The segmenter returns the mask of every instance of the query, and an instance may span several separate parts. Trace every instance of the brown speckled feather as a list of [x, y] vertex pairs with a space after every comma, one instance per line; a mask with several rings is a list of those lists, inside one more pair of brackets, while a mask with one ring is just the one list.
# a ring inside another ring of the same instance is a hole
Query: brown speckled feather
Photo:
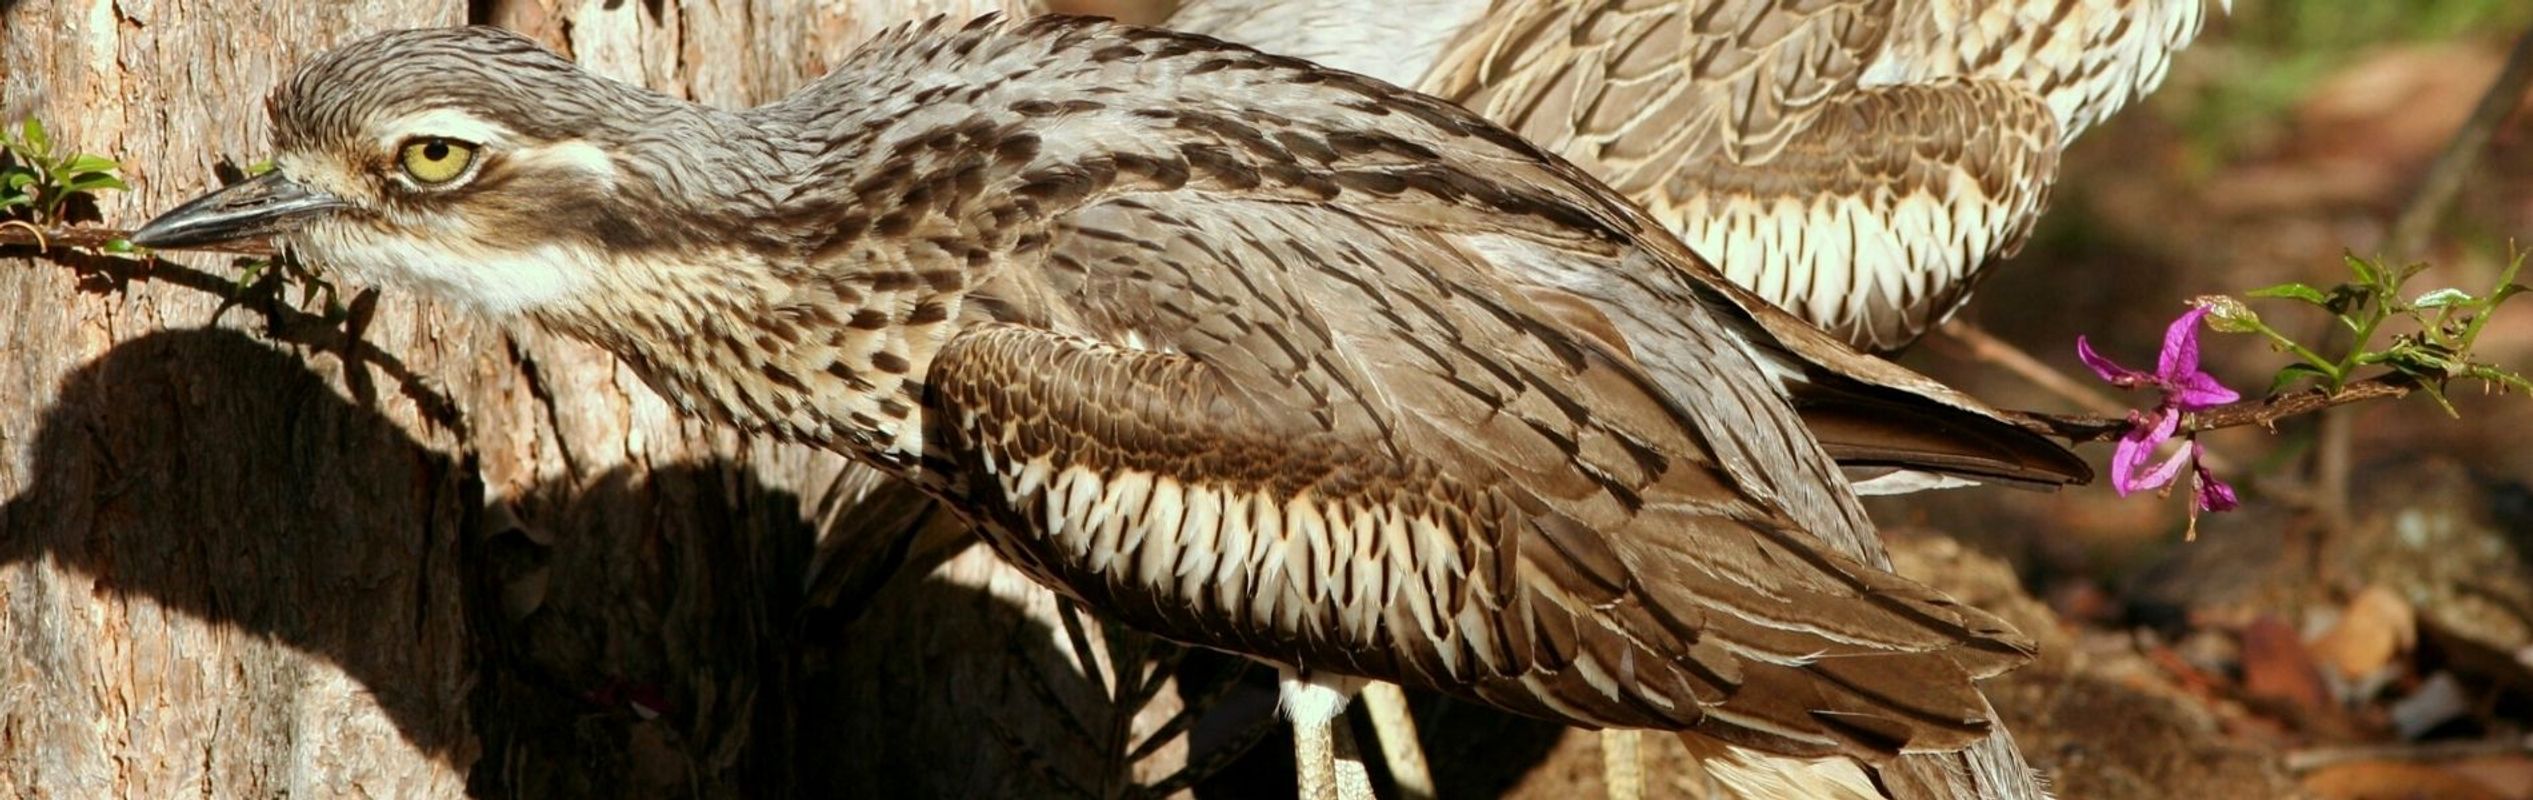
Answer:
[[[1985, 724], [1967, 680], [2019, 658], [2001, 625], [1896, 579], [1821, 551], [1813, 538], [1871, 534], [1743, 335], [1790, 352], [1728, 295], [1701, 287], [1713, 274], [1597, 183], [1450, 106], [1295, 62], [1127, 30], [1036, 25], [1089, 40], [1048, 54], [1050, 83], [1087, 52], [1105, 78], [1057, 85], [1168, 86], [1169, 105], [1094, 94], [1061, 101], [1041, 83], [1026, 102], [1062, 108], [1030, 123], [1040, 151], [1007, 185], [1050, 223], [1040, 268], [1018, 260], [971, 293], [972, 317], [1017, 325], [961, 333], [926, 371], [929, 457], [954, 479], [947, 491], [977, 506], [1004, 551], [1104, 609], [1168, 635], [1294, 665], [1452, 689], [1521, 711], [1587, 724], [1700, 728], [1780, 752], [1861, 754], [1958, 746]], [[1701, 328], [1660, 367], [1705, 387], [1697, 396], [1667, 397], [1639, 367], [1566, 330], [1510, 273], [1594, 260], [1644, 267], [1574, 271], [1643, 275], [1688, 309], [1661, 322]], [[1736, 321], [1698, 319], [1707, 304]]]
[[1712, 3], [1642, 0], [1598, 3], [1512, 3], [1445, 53], [1424, 88], [1468, 105], [1577, 163], [1633, 198], [1741, 285], [1864, 348], [1892, 350], [1909, 342], [1953, 310], [1991, 254], [2011, 253], [2027, 235], [2056, 173], [2059, 127], [2040, 96], [2013, 83], [1950, 78], [1889, 87], [1860, 82], [1888, 46], [1899, 7], [1893, 0]]
[[1376, 225], [1335, 208], [1198, 196], [1134, 197], [1082, 209], [1052, 247], [1088, 268], [1048, 274], [1076, 286], [1097, 340], [1014, 326], [985, 326], [955, 338], [931, 370], [936, 440], [962, 466], [969, 496], [983, 500], [996, 544], [1091, 602], [1149, 630], [1282, 663], [1442, 689], [1539, 716], [1587, 725], [1685, 728], [1782, 753], [1884, 755], [1899, 749], [1953, 749], [1984, 730], [1983, 708], [1966, 680], [2021, 661], [2024, 646], [1997, 621], [1880, 571], [1821, 551], [1789, 518], [1742, 495], [1699, 445], [1690, 413], [1674, 407], [1630, 364], [1564, 331], [1479, 261], [1433, 232]]

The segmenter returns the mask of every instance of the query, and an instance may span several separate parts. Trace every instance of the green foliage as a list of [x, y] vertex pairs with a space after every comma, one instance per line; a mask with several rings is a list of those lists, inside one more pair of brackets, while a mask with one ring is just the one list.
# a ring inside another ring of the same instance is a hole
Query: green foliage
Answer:
[[57, 152], [45, 128], [38, 119], [28, 118], [13, 129], [0, 132], [0, 212], [31, 226], [49, 226], [61, 224], [69, 202], [74, 196], [106, 190], [129, 190], [118, 174], [121, 166], [116, 160], [97, 155], [66, 150]]
[[[2498, 306], [2527, 288], [2515, 282], [2526, 256], [2516, 251], [2490, 291], [2476, 295], [2455, 287], [2440, 288], [2410, 295], [2402, 287], [2426, 268], [2424, 264], [2394, 266], [2350, 255], [2343, 258], [2354, 279], [2325, 289], [2301, 283], [2280, 284], [2246, 293], [2249, 298], [2287, 301], [2331, 315], [2354, 336], [2345, 353], [2329, 356], [2284, 336], [2238, 299], [2222, 296], [2201, 297], [2195, 302], [2210, 309], [2211, 328], [2221, 332], [2256, 333], [2268, 338], [2277, 349], [2295, 354], [2298, 360], [2275, 373], [2269, 390], [2272, 395], [2308, 381], [2333, 392], [2343, 388], [2361, 369], [2380, 368], [2411, 379], [2452, 414], [2454, 410], [2443, 394], [2443, 384], [2456, 378], [2481, 381], [2502, 391], [2513, 389], [2533, 390], [2533, 383], [2519, 373], [2471, 360], [2472, 345]], [[2386, 325], [2397, 320], [2407, 322], [2398, 333]]]
[[2392, 4], [2377, 0], [2271, 0], [2257, 3], [2238, 3], [2230, 30], [2238, 39], [2280, 50], [2323, 52], [2388, 40], [2441, 40], [2494, 31], [2512, 32], [2533, 19], [2533, 9], [2519, 0], [2417, 0]]

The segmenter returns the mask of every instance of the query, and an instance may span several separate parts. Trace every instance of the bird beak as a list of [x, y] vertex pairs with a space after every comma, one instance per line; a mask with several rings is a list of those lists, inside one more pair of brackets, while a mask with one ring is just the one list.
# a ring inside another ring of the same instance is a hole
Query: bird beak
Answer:
[[344, 206], [339, 198], [292, 181], [276, 170], [198, 197], [156, 217], [128, 237], [133, 244], [153, 248], [182, 248], [222, 243], [294, 230], [309, 217]]

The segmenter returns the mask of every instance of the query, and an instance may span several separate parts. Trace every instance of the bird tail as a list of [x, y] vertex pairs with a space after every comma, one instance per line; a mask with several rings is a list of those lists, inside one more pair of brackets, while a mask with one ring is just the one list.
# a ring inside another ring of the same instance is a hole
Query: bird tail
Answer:
[[1984, 408], [1956, 406], [1894, 387], [1877, 387], [1823, 375], [1823, 379], [1791, 387], [1798, 412], [1831, 457], [1852, 474], [1860, 470], [1879, 470], [1958, 477], [1974, 482], [2044, 489], [2091, 479], [2088, 465], [2063, 447]]
[[1790, 800], [1796, 798], [1816, 798], [1820, 800], [1882, 800], [1885, 796], [1877, 787], [1861, 762], [1844, 756], [1805, 758], [1774, 755], [1727, 744], [1699, 733], [1685, 732], [1678, 734], [1691, 756], [1692, 774], [1684, 777], [1695, 789], [1690, 794], [1712, 800]]
[[1774, 755], [1728, 744], [1687, 730], [1678, 734], [1691, 756], [1692, 774], [1684, 776], [1694, 796], [1716, 800], [2052, 800], [2004, 730], [1998, 727], [1987, 739], [1955, 753], [1913, 753], [1878, 767], [1844, 756], [1808, 758]]
[[1883, 766], [1868, 768], [1886, 796], [1895, 800], [2053, 800], [2038, 776], [2024, 761], [2010, 734], [2000, 725], [1995, 725], [1986, 739], [1958, 752], [1910, 754]]

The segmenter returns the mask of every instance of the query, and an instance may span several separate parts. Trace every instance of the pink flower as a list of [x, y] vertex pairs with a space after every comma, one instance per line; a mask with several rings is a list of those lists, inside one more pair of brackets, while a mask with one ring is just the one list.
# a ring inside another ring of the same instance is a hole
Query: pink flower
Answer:
[[2184, 465], [2194, 461], [2196, 441], [2189, 441], [2160, 462], [2148, 463], [2155, 453], [2177, 431], [2180, 415], [2159, 407], [2150, 415], [2131, 414], [2131, 428], [2116, 447], [2112, 461], [2111, 478], [2113, 486], [2122, 497], [2134, 492], [2161, 488], [2171, 483]]
[[2097, 353], [2083, 335], [2078, 338], [2078, 358], [2105, 380], [2121, 388], [2156, 387], [2164, 393], [2164, 404], [2187, 413], [2237, 401], [2241, 396], [2199, 369], [2199, 350], [2198, 333], [2201, 321], [2210, 311], [2200, 306], [2187, 312], [2168, 327], [2155, 371], [2151, 373], [2127, 368]]
[[2240, 395], [2200, 369], [2198, 330], [2209, 309], [2198, 307], [2184, 314], [2168, 327], [2154, 372], [2129, 369], [2097, 353], [2085, 337], [2078, 337], [2078, 357], [2108, 383], [2124, 388], [2155, 388], [2162, 396], [2153, 409], [2131, 413], [2131, 428], [2115, 448], [2110, 479], [2115, 490], [2123, 496], [2140, 491], [2163, 489], [2172, 485], [2185, 465], [2192, 467], [2194, 523], [2198, 511], [2226, 511], [2240, 505], [2234, 491], [2197, 462], [2201, 447], [2193, 435], [2171, 454], [2158, 460], [2154, 454], [2177, 433], [2182, 415], [2240, 400]]
[[2239, 506], [2239, 500], [2231, 487], [2215, 478], [2209, 471], [2202, 467], [2195, 469], [2193, 478], [2197, 508], [2214, 512], [2224, 512], [2233, 510]]

